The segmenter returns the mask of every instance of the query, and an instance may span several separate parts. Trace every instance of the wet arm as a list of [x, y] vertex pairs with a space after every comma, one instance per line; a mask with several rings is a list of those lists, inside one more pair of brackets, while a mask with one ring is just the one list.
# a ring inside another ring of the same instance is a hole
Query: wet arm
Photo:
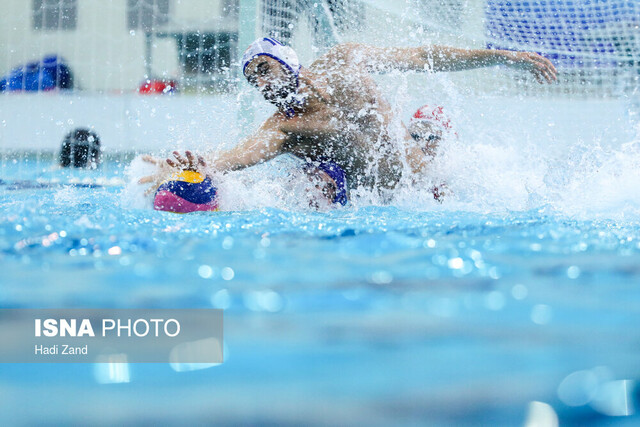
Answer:
[[499, 50], [477, 49], [464, 49], [440, 46], [427, 46], [404, 48], [389, 48], [358, 44], [347, 44], [338, 46], [333, 53], [351, 66], [363, 67], [370, 72], [387, 72], [392, 70], [407, 71], [458, 71], [497, 65], [506, 65], [531, 71], [540, 82], [539, 78], [549, 81], [555, 80], [556, 74], [555, 68], [549, 60], [535, 53]]
[[214, 170], [222, 172], [237, 170], [259, 164], [271, 159], [283, 153], [283, 147], [287, 138], [286, 134], [279, 130], [279, 122], [280, 118], [276, 115], [267, 120], [256, 132], [246, 138], [233, 148], [222, 152], [210, 153], [205, 156], [207, 162]]

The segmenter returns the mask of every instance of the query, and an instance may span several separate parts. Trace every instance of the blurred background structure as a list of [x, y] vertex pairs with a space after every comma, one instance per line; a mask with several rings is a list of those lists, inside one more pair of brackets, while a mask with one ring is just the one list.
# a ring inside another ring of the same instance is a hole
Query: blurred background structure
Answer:
[[[237, 64], [245, 46], [258, 36], [269, 34], [295, 47], [305, 65], [337, 43], [351, 41], [384, 45], [411, 46], [423, 44], [443, 44], [461, 47], [518, 49], [538, 51], [554, 61], [560, 72], [558, 85], [536, 86], [527, 75], [499, 68], [448, 74], [447, 80], [465, 95], [489, 94], [513, 98], [522, 96], [567, 99], [632, 98], [637, 95], [640, 75], [640, 5], [634, 1], [620, 0], [596, 1], [552, 0], [543, 1], [497, 0], [400, 0], [391, 2], [378, 0], [103, 0], [4, 0], [0, 28], [0, 149], [49, 149], [74, 125], [100, 127], [105, 133], [106, 149], [152, 149], [223, 133], [216, 123], [243, 133], [250, 115], [252, 97], [238, 73]], [[408, 78], [431, 99], [451, 91], [451, 84], [440, 84], [438, 89], [426, 78]], [[178, 94], [181, 99], [149, 101], [140, 94]], [[26, 111], [39, 122], [26, 128], [20, 117]]]

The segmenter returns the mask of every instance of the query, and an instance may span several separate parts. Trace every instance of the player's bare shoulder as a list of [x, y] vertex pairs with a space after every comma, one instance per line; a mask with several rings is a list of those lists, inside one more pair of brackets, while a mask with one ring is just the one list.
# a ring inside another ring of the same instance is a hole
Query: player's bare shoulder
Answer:
[[314, 74], [320, 78], [326, 90], [335, 103], [341, 104], [345, 102], [354, 103], [367, 91], [366, 87], [369, 83], [369, 77], [364, 69], [358, 66], [357, 62], [353, 61], [352, 54], [354, 44], [349, 43], [345, 43], [335, 46], [311, 64], [310, 69]]
[[347, 72], [353, 72], [357, 71], [357, 60], [355, 62], [352, 54], [356, 45], [352, 43], [343, 43], [335, 46], [328, 51], [313, 62], [309, 68], [312, 71], [322, 74], [329, 74], [338, 73], [343, 75]]

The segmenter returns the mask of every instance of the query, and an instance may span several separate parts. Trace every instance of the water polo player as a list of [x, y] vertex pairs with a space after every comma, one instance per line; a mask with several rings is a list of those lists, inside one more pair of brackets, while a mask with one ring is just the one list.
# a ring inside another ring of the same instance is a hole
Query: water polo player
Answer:
[[[211, 177], [192, 170], [183, 170], [158, 185], [154, 198], [154, 209], [177, 213], [185, 213], [201, 211], [218, 211], [218, 189], [214, 184]], [[337, 165], [331, 162], [308, 162], [303, 165], [302, 169], [313, 185], [313, 190], [307, 191], [309, 206], [318, 209], [323, 209], [328, 207], [347, 204], [348, 198], [348, 192], [347, 183], [344, 171]], [[145, 158], [148, 162], [159, 163], [155, 158]], [[201, 166], [207, 166], [202, 159]]]
[[[450, 141], [457, 138], [457, 132], [454, 131], [451, 120], [444, 110], [442, 106], [436, 106], [424, 105], [415, 111], [411, 118], [408, 126], [408, 130], [415, 143], [409, 147], [408, 151], [414, 150], [414, 157], [421, 157], [420, 151], [423, 155], [425, 165], [436, 156], [437, 149], [442, 141]], [[444, 194], [448, 191], [446, 183], [442, 182], [440, 184], [433, 187], [429, 190], [433, 193], [435, 201], [443, 202]]]
[[457, 133], [453, 130], [450, 118], [444, 112], [443, 107], [439, 106], [422, 105], [414, 114], [411, 118], [409, 123], [408, 130], [412, 138], [419, 143], [419, 147], [427, 157], [434, 157], [437, 149], [441, 140], [445, 139], [449, 139], [453, 136], [457, 137]]
[[100, 139], [95, 131], [84, 128], [77, 128], [67, 134], [63, 140], [59, 156], [59, 165], [63, 167], [70, 167], [91, 169], [95, 169], [101, 164], [101, 150]]
[[[223, 172], [241, 169], [267, 161], [283, 153], [289, 153], [316, 161], [329, 159], [343, 169], [352, 188], [362, 187], [382, 190], [395, 188], [408, 164], [411, 174], [425, 173], [425, 154], [422, 150], [400, 149], [412, 146], [410, 134], [404, 126], [395, 126], [394, 112], [370, 74], [393, 71], [432, 72], [453, 71], [500, 65], [527, 70], [541, 83], [556, 80], [556, 70], [551, 62], [538, 54], [500, 50], [473, 50], [436, 46], [401, 48], [390, 48], [350, 43], [337, 45], [307, 68], [301, 66], [295, 51], [271, 38], [261, 38], [252, 43], [242, 57], [243, 76], [268, 100], [279, 109], [261, 125], [256, 131], [233, 148], [221, 153], [205, 153], [206, 160], [215, 170]], [[166, 159], [168, 165], [179, 170], [199, 168], [195, 156], [187, 156], [186, 163], [177, 158]], [[155, 176], [141, 178], [140, 183], [156, 181]]]

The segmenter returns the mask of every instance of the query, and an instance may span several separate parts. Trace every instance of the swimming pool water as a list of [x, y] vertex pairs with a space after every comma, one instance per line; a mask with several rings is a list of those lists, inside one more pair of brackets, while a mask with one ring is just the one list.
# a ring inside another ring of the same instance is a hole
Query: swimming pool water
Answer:
[[[640, 385], [640, 217], [580, 219], [557, 212], [547, 205], [524, 211], [469, 212], [458, 210], [413, 211], [384, 205], [324, 212], [290, 211], [272, 208], [243, 211], [179, 215], [122, 206], [122, 164], [106, 164], [97, 181], [88, 175], [24, 182], [39, 166], [9, 166], [0, 186], [0, 300], [2, 307], [225, 308], [225, 363], [206, 369], [178, 373], [167, 364], [126, 365], [128, 383], [107, 375], [96, 365], [0, 365], [0, 420], [21, 424], [203, 423], [318, 424], [467, 424], [522, 425], [528, 416], [536, 421], [554, 411], [562, 425], [636, 424]], [[529, 410], [531, 402], [547, 403], [546, 411]]]

